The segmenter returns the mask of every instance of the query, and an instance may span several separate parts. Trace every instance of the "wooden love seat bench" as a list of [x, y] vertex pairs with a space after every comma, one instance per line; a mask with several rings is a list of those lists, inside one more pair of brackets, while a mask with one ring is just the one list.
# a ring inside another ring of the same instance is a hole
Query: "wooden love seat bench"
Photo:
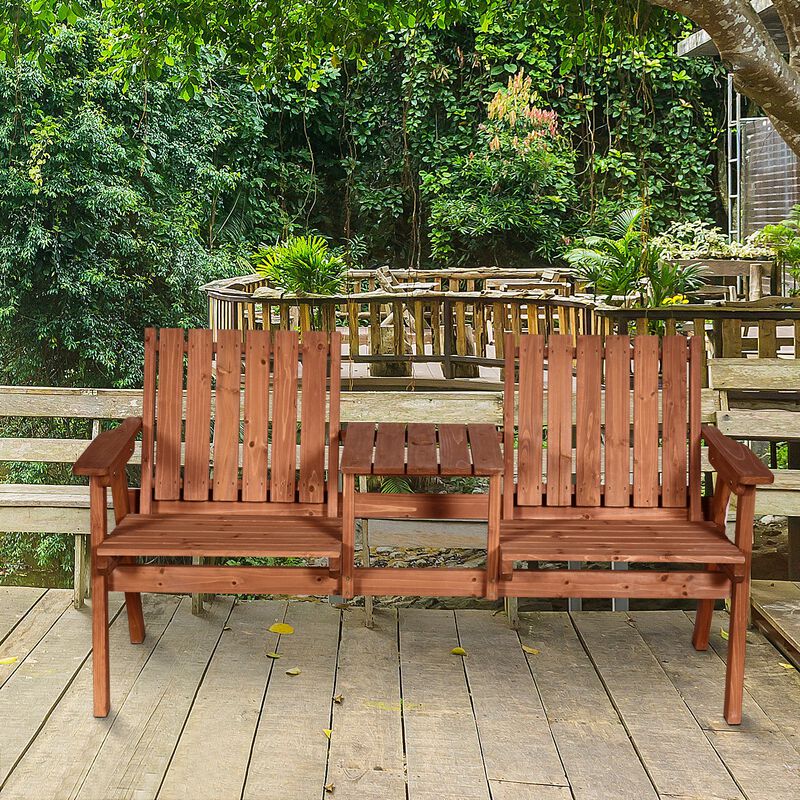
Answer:
[[[98, 436], [78, 459], [73, 471], [90, 479], [92, 620], [93, 624], [94, 714], [106, 717], [110, 704], [108, 591], [125, 591], [131, 642], [142, 642], [145, 632], [140, 595], [141, 591], [257, 593], [325, 593], [336, 584], [341, 569], [342, 527], [338, 506], [340, 335], [306, 331], [301, 342], [296, 332], [249, 331], [243, 342], [239, 330], [220, 330], [213, 342], [211, 330], [160, 329], [145, 332], [143, 413]], [[196, 556], [327, 559], [327, 566], [246, 566], [136, 563], [137, 557]], [[140, 431], [142, 435], [142, 478], [139, 494], [128, 491], [125, 467]], [[107, 531], [106, 496], [111, 488], [116, 526]], [[298, 384], [303, 388], [298, 408]]]

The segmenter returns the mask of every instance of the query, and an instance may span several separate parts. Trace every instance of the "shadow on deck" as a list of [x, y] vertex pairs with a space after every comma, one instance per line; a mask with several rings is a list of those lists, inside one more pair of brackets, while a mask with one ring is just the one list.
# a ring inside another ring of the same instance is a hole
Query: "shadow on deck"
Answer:
[[[202, 619], [190, 615], [190, 599], [166, 595], [144, 597], [148, 634], [144, 645], [130, 645], [122, 600], [112, 596], [112, 713], [105, 721], [91, 717], [90, 611], [73, 611], [69, 590], [0, 588], [0, 795], [4, 799], [190, 798], [200, 800], [356, 798], [360, 800], [598, 800], [680, 798], [769, 800], [800, 797], [800, 676], [759, 632], [750, 632], [743, 725], [729, 728], [722, 718], [726, 614], [716, 616], [711, 648], [703, 654], [691, 649], [691, 616], [679, 611], [524, 614], [519, 634], [507, 628], [504, 617], [483, 611], [377, 611], [375, 629], [363, 628], [363, 610], [339, 610], [324, 603], [274, 600], [239, 603], [220, 597]], [[281, 636], [267, 632], [276, 620], [292, 624], [295, 633]], [[466, 657], [450, 654], [459, 645]]]

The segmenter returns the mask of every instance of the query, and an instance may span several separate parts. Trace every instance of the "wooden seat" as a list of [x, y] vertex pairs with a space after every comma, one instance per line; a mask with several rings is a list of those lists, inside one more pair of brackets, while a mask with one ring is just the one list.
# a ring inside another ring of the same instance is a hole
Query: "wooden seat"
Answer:
[[[773, 475], [749, 449], [701, 423], [702, 341], [696, 337], [656, 336], [549, 336], [506, 337], [504, 409], [504, 504], [499, 538], [501, 587], [507, 597], [670, 597], [699, 599], [693, 642], [697, 649], [707, 649], [715, 598], [731, 597], [731, 616], [724, 713], [729, 724], [741, 722], [745, 639], [749, 600], [749, 580], [756, 485], [771, 483]], [[581, 570], [579, 562], [681, 564], [703, 567], [689, 570]], [[702, 498], [701, 440], [708, 445], [709, 461], [718, 474], [713, 498]], [[726, 511], [732, 492], [738, 497], [735, 542], [725, 536]], [[519, 562], [567, 562], [566, 568], [531, 570], [518, 568]]]
[[523, 560], [617, 562], [709, 564], [745, 564], [745, 556], [713, 523], [682, 520], [661, 520], [641, 521], [637, 520], [594, 519], [590, 520], [505, 520], [501, 522], [500, 535], [501, 562], [506, 573], [510, 573], [514, 562]]
[[[108, 591], [125, 591], [131, 642], [142, 642], [145, 635], [141, 591], [210, 593], [229, 592], [312, 594], [339, 589], [342, 559], [342, 526], [338, 511], [340, 337], [338, 333], [270, 331], [207, 330], [151, 329], [145, 332], [143, 413], [98, 436], [75, 463], [74, 474], [89, 477], [93, 635], [94, 715], [107, 716], [110, 706]], [[201, 559], [221, 557], [327, 558], [327, 566], [203, 564]], [[142, 479], [139, 495], [129, 493], [125, 471], [140, 430]], [[190, 556], [200, 564], [138, 564], [138, 557]], [[108, 534], [106, 489], [111, 489], [116, 527]]]
[[238, 515], [165, 514], [161, 515], [128, 515], [96, 549], [99, 556], [246, 556], [307, 558], [318, 557], [339, 557], [341, 549], [341, 520], [337, 518], [318, 517], [293, 517], [267, 518], [263, 515], [242, 514]]

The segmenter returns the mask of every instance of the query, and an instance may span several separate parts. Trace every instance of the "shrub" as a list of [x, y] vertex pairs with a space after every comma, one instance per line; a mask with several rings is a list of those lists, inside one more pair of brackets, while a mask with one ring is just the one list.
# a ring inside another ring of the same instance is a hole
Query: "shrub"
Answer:
[[302, 295], [306, 294], [329, 295], [334, 294], [342, 288], [346, 273], [346, 264], [342, 256], [330, 250], [327, 241], [319, 235], [294, 236], [276, 245], [265, 247], [257, 251], [253, 256], [256, 271], [268, 279], [272, 284], [293, 294]]

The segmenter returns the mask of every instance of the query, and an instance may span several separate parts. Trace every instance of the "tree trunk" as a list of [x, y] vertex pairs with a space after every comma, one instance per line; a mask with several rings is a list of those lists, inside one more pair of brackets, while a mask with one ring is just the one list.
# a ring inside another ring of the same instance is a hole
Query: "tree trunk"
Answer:
[[800, 5], [797, 0], [775, 0], [774, 5], [785, 28], [790, 50], [788, 62], [747, 0], [649, 0], [654, 4], [683, 14], [699, 25], [707, 32], [732, 72], [735, 89], [758, 104], [773, 123], [777, 131], [795, 153], [800, 157], [800, 50]]

